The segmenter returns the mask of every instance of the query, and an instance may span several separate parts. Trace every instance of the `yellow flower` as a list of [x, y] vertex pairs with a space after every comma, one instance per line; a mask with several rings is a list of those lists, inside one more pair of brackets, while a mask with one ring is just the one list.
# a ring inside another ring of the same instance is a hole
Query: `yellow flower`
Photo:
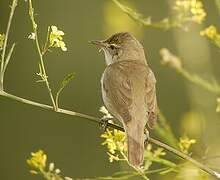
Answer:
[[155, 157], [165, 156], [166, 155], [166, 151], [165, 153], [163, 148], [156, 148], [158, 149], [154, 150], [153, 155]]
[[220, 47], [220, 36], [219, 32], [218, 32], [216, 27], [214, 25], [210, 25], [210, 26], [200, 32], [200, 35], [203, 36], [204, 36], [210, 39], [219, 47]]
[[31, 174], [34, 175], [39, 174], [37, 175], [42, 175], [44, 179], [51, 180], [73, 180], [72, 178], [68, 177], [63, 177], [61, 174], [61, 170], [57, 168], [55, 168], [55, 164], [53, 163], [49, 163], [49, 167], [46, 167], [47, 161], [47, 155], [41, 150], [38, 151], [34, 153], [32, 151], [31, 156], [28, 160], [27, 158], [27, 164], [32, 168], [30, 171]]
[[46, 166], [47, 156], [42, 150], [40, 150], [34, 153], [32, 151], [31, 156], [31, 158], [27, 159], [27, 161], [28, 165], [35, 169], [43, 170]]
[[120, 159], [117, 154], [116, 156], [108, 152], [107, 153], [109, 156], [109, 161], [112, 162], [115, 160], [115, 161], [119, 161]]
[[196, 143], [196, 140], [194, 139], [190, 139], [186, 136], [182, 137], [180, 137], [180, 140], [178, 145], [179, 145], [181, 151], [187, 154], [189, 153], [189, 149], [191, 146], [191, 145]]
[[179, 10], [183, 9], [184, 11], [188, 11], [190, 8], [190, 1], [186, 0], [186, 1], [181, 0], [177, 0], [175, 3], [174, 9]]
[[113, 160], [119, 160], [118, 154], [115, 153], [121, 153], [121, 154], [127, 151], [126, 149], [125, 138], [125, 133], [115, 129], [113, 130], [111, 130], [108, 129], [100, 136], [106, 140], [102, 143], [102, 145], [106, 145], [108, 150], [107, 155], [108, 153], [110, 162], [113, 162]]
[[4, 44], [5, 36], [4, 34], [0, 34], [0, 51], [2, 49]]
[[145, 157], [146, 159], [155, 158], [159, 158], [161, 156], [165, 156], [166, 154], [166, 153], [163, 148], [161, 148], [153, 149], [151, 144], [148, 144], [145, 150]]
[[203, 5], [201, 1], [195, 0], [192, 1], [194, 2], [191, 2], [191, 8], [190, 10], [193, 16], [192, 15], [192, 20], [198, 23], [201, 23], [205, 18], [206, 14], [204, 8], [203, 10]]
[[180, 14], [182, 15], [179, 17], [183, 17], [182, 20], [184, 22], [189, 21], [193, 21], [200, 24], [205, 19], [206, 15], [206, 13], [203, 6], [202, 2], [199, 0], [177, 0], [175, 4], [174, 9], [178, 11], [179, 15]]
[[57, 30], [59, 29], [55, 26], [51, 26], [50, 29], [51, 27], [50, 37], [49, 35], [49, 40], [50, 42], [49, 47], [61, 48], [63, 52], [64, 51], [67, 51], [67, 48], [63, 40], [64, 32], [60, 30]]
[[201, 36], [206, 36], [212, 39], [217, 35], [217, 30], [215, 26], [212, 25], [208, 27], [202, 31], [200, 33]]

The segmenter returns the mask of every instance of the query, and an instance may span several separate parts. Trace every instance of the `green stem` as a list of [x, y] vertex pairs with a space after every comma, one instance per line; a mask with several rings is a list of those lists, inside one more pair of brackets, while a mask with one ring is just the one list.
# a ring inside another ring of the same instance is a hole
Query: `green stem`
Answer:
[[178, 148], [178, 141], [175, 137], [173, 133], [167, 120], [161, 111], [159, 110], [158, 116], [158, 120], [157, 124], [155, 128], [155, 133], [160, 137], [164, 139], [168, 144], [174, 146], [172, 147]]
[[49, 44], [48, 46], [49, 43], [48, 44], [50, 34], [50, 27], [49, 25], [47, 32], [46, 40], [44, 46], [43, 45], [42, 55], [43, 55], [48, 51], [49, 47]]
[[158, 146], [162, 147], [167, 150], [175, 154], [183, 159], [184, 159], [190, 162], [200, 169], [204, 171], [217, 178], [218, 179], [220, 179], [220, 173], [218, 173], [201, 163], [192, 158], [186, 154], [171, 147], [166, 144], [159, 141], [155, 139], [151, 138], [151, 142], [158, 145]]
[[[98, 118], [87, 115], [80, 113], [67, 110], [63, 109], [60, 109], [60, 108], [56, 111], [54, 110], [53, 106], [47, 105], [48, 104], [43, 104], [36, 102], [25, 99], [11, 94], [7, 93], [3, 91], [0, 91], [0, 96], [3, 96], [16, 101], [26, 104], [42, 108], [43, 109], [45, 109], [51, 111], [55, 111], [55, 112], [68, 115], [73, 116], [81, 117], [82, 118], [88, 119], [93, 122], [98, 123], [100, 122], [100, 119]], [[108, 126], [111, 127], [111, 126], [112, 125]], [[113, 125], [112, 127], [114, 127]]]
[[58, 109], [59, 107], [59, 96], [62, 91], [62, 89], [60, 89], [57, 93], [55, 99], [56, 108]]
[[10, 50], [9, 51], [9, 52], [5, 60], [3, 71], [3, 75], [4, 75], [7, 68], [9, 62], [11, 58], [11, 56], [14, 50], [15, 44], [14, 42]]
[[171, 170], [171, 168], [167, 167], [163, 168], [153, 170], [149, 170], [145, 172], [145, 174], [149, 174], [160, 173], [164, 171]]
[[11, 7], [10, 15], [9, 18], [6, 30], [5, 37], [4, 41], [3, 48], [1, 56], [1, 60], [0, 75], [0, 90], [1, 92], [4, 88], [3, 84], [4, 78], [4, 72], [5, 60], [5, 56], [7, 47], [7, 43], [10, 30], [11, 24], [13, 17], [17, 4], [17, 1], [19, 0], [13, 0]]
[[182, 27], [181, 22], [173, 21], [167, 18], [163, 19], [160, 21], [156, 22], [152, 22], [150, 17], [146, 18], [143, 18], [142, 14], [140, 14], [132, 9], [122, 4], [117, 0], [112, 0], [122, 11], [123, 12], [129, 16], [130, 18], [144, 26], [148, 27], [159, 28], [167, 30], [171, 28], [178, 27]]
[[[75, 116], [87, 119], [88, 120], [95, 123], [100, 123], [100, 119], [99, 118], [84, 114], [68, 110], [62, 109], [59, 108], [57, 111], [55, 111], [53, 107], [45, 104], [43, 104], [25, 99], [11, 94], [7, 93], [3, 91], [0, 91], [0, 96], [4, 96], [5, 97], [22, 103], [27, 104], [38, 107], [44, 109], [57, 112], [58, 113], [64, 114], [72, 116]], [[153, 138], [149, 138], [149, 142], [163, 148], [176, 155], [183, 159], [184, 159], [190, 162], [202, 170], [215, 177], [218, 179], [220, 179], [220, 173], [217, 172], [204, 165], [197, 161], [192, 158], [186, 154], [185, 154], [170, 146], [160, 141]], [[107, 126], [108, 127], [116, 129], [121, 131], [125, 131], [124, 130], [123, 128], [119, 126], [114, 124], [108, 123]]]
[[208, 90], [208, 91], [218, 95], [220, 94], [220, 85], [215, 82], [213, 83], [211, 83], [203, 79], [197, 75], [195, 74], [191, 74], [187, 71], [185, 69], [181, 68], [182, 69], [177, 69], [175, 70], [179, 73], [185, 78], [191, 82], [195, 84], [200, 86], [205, 89]]
[[215, 0], [215, 3], [218, 9], [219, 14], [220, 16], [220, 0]]
[[[150, 179], [146, 177], [148, 176], [145, 176], [144, 172], [141, 172], [141, 169], [136, 168], [136, 167], [131, 165], [131, 164], [128, 163], [131, 168], [132, 167], [137, 173], [137, 174], [144, 178], [144, 179], [148, 180]], [[128, 161], [127, 157], [122, 151], [121, 154], [124, 158], [125, 159], [127, 160], [127, 163]]]
[[188, 72], [182, 65], [181, 59], [169, 51], [168, 49], [164, 48], [165, 49], [161, 49], [160, 52], [162, 59], [161, 64], [166, 65], [171, 68], [173, 69], [182, 76], [190, 82], [201, 87], [206, 90], [217, 95], [220, 95], [220, 85], [214, 80], [213, 80], [210, 82], [200, 77], [199, 75]]
[[40, 62], [42, 70], [44, 77], [44, 78], [48, 92], [53, 105], [54, 110], [57, 111], [57, 110], [54, 98], [52, 92], [52, 91], [49, 84], [48, 78], [45, 67], [43, 57], [43, 55], [41, 51], [38, 38], [37, 25], [35, 22], [34, 15], [34, 10], [32, 4], [32, 0], [29, 0], [29, 14], [32, 22], [33, 30], [35, 34], [35, 41], [38, 53], [40, 58]]

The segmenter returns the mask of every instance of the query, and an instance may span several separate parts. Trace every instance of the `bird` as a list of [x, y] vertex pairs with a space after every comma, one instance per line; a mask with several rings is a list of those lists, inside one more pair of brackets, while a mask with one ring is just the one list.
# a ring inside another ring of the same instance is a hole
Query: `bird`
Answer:
[[120, 32], [115, 34], [114, 34], [105, 40], [99, 40], [89, 41], [93, 44], [96, 45], [104, 52], [106, 67], [102, 75], [101, 82], [102, 99], [107, 110], [117, 119], [121, 122], [124, 128], [126, 137], [128, 163], [135, 167], [139, 167], [143, 166], [144, 160], [144, 151], [145, 143], [149, 137], [149, 133], [148, 129], [152, 129], [155, 125], [157, 120], [157, 109], [156, 86], [156, 79], [146, 60], [144, 49], [141, 43], [129, 32]]

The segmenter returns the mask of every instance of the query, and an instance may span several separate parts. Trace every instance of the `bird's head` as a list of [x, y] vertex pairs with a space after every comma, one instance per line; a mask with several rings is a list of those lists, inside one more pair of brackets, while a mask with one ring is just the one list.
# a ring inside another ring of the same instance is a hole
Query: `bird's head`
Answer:
[[103, 51], [105, 55], [106, 64], [108, 65], [118, 61], [129, 60], [133, 60], [144, 61], [144, 63], [146, 63], [145, 58], [143, 47], [136, 38], [129, 33], [127, 32], [120, 32], [122, 33], [117, 33], [109, 37], [108, 39], [104, 40], [98, 40], [90, 41], [92, 44], [97, 45], [100, 49], [100, 51]]

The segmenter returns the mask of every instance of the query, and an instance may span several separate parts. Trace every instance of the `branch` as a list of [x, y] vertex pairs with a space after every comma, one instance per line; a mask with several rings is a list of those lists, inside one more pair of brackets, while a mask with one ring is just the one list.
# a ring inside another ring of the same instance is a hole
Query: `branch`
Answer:
[[162, 110], [159, 110], [158, 117], [158, 121], [155, 127], [155, 132], [159, 137], [163, 138], [164, 141], [175, 148], [179, 148], [178, 144], [178, 140], [174, 135], [171, 128], [170, 127], [170, 126], [167, 119], [165, 117], [161, 111]]
[[52, 102], [53, 106], [53, 107], [56, 111], [57, 109], [54, 98], [52, 92], [52, 91], [49, 84], [48, 78], [45, 67], [43, 57], [43, 53], [40, 48], [38, 37], [37, 25], [34, 18], [34, 9], [32, 5], [32, 0], [29, 0], [29, 15], [32, 23], [33, 29], [35, 36], [35, 42], [37, 49], [40, 59], [40, 67], [42, 68], [42, 72], [44, 76], [44, 79], [43, 79], [45, 82], [50, 98]]
[[5, 73], [5, 72], [7, 68], [9, 62], [12, 54], [14, 50], [15, 46], [15, 43], [13, 43], [11, 49], [10, 49], [8, 54], [5, 60], [3, 71], [2, 75], [3, 73], [3, 78]]
[[161, 58], [162, 56], [161, 63], [162, 65], [166, 65], [170, 67], [175, 70], [175, 71], [181, 75], [190, 82], [201, 87], [206, 90], [212, 93], [219, 95], [220, 93], [220, 85], [215, 81], [210, 82], [202, 78], [196, 74], [191, 73], [184, 69], [182, 63], [181, 59], [172, 53], [167, 49], [166, 48], [162, 48], [160, 51]]
[[[13, 17], [17, 4], [17, 0], [13, 0], [11, 7], [10, 5], [11, 9], [10, 14], [7, 26], [5, 37], [4, 41], [3, 48], [1, 56], [1, 60], [0, 75], [0, 90], [3, 90], [3, 85], [4, 75], [5, 69], [4, 71], [5, 65], [5, 56], [7, 47], [7, 43], [10, 29], [11, 25], [11, 24]], [[8, 61], [9, 61], [10, 57], [10, 53], [11, 55], [14, 47], [13, 46], [15, 45], [13, 45], [10, 52]]]
[[[152, 21], [150, 16], [146, 18], [143, 15], [124, 5], [118, 0], [112, 0], [115, 5], [120, 8], [120, 10], [126, 14], [132, 19], [136, 22], [146, 27], [160, 28], [161, 29], [168, 30], [172, 28], [181, 28], [181, 29], [186, 31], [187, 29], [187, 24], [193, 22], [199, 24], [203, 23], [201, 22], [205, 19], [206, 13], [203, 5], [200, 1], [193, 3], [188, 3], [189, 7], [186, 9], [181, 5], [179, 5], [174, 2], [172, 8], [174, 10], [176, 14], [175, 18], [167, 17], [155, 22]], [[196, 10], [197, 14], [196, 15], [191, 12]], [[216, 1], [220, 1], [220, 0], [216, 0]]]
[[[0, 96], [4, 96], [5, 97], [22, 103], [27, 104], [38, 107], [44, 109], [57, 112], [58, 113], [84, 118], [92, 122], [99, 124], [100, 122], [100, 118], [84, 114], [77, 112], [72, 111], [58, 108], [57, 111], [54, 110], [53, 106], [48, 106], [50, 105], [43, 104], [25, 99], [11, 94], [7, 93], [3, 91], [0, 91]], [[186, 160], [190, 162], [200, 169], [217, 178], [218, 179], [220, 179], [220, 173], [217, 172], [213, 170], [201, 163], [192, 158], [186, 154], [181, 152], [174, 148], [160, 141], [153, 138], [149, 138], [149, 142], [156, 145], [161, 147], [176, 155], [181, 158]], [[122, 131], [124, 131], [125, 130], [121, 127], [117, 125], [110, 123], [108, 123], [107, 126], [108, 127], [116, 129]]]
[[169, 18], [165, 18], [160, 21], [156, 22], [152, 22], [151, 19], [151, 17], [144, 18], [141, 14], [126, 6], [122, 4], [117, 0], [112, 0], [120, 9], [132, 19], [140, 24], [144, 26], [149, 27], [159, 28], [167, 30], [174, 27], [180, 27], [181, 25], [179, 23], [175, 22], [171, 22]]
[[179, 69], [176, 69], [176, 71], [186, 79], [192, 83], [197, 85], [210, 92], [218, 95], [220, 94], [220, 86], [216, 81], [210, 82], [206, 80], [195, 74], [190, 73], [183, 68]]

